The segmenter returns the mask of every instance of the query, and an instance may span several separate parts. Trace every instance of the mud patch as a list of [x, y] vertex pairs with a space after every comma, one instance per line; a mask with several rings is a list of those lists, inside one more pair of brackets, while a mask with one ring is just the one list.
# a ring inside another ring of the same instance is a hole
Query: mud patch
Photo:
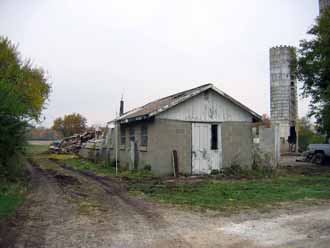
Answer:
[[81, 184], [78, 179], [77, 179], [74, 177], [60, 174], [56, 174], [54, 177], [59, 185], [63, 186], [74, 185], [79, 185]]

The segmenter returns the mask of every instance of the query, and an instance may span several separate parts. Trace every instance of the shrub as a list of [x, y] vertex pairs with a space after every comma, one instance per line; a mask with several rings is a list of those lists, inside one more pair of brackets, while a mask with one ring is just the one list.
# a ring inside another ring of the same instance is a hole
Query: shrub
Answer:
[[239, 164], [233, 163], [230, 167], [224, 168], [223, 172], [225, 176], [240, 176], [244, 174], [244, 171]]
[[211, 175], [219, 175], [220, 174], [220, 170], [216, 169], [214, 169], [211, 171]]

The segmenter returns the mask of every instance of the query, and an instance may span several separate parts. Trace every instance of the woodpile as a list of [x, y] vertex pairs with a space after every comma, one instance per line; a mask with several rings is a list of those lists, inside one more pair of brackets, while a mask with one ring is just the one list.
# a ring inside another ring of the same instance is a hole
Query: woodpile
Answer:
[[64, 138], [60, 143], [54, 144], [50, 146], [50, 152], [55, 153], [79, 153], [83, 143], [85, 143], [95, 138], [97, 134], [95, 131], [87, 131], [82, 134], [76, 134], [72, 136]]

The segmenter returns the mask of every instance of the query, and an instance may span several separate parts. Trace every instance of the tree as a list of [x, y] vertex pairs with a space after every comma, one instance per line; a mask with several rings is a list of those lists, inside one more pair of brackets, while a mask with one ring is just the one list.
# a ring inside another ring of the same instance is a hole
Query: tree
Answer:
[[309, 144], [315, 144], [324, 143], [325, 139], [325, 137], [321, 135], [317, 134], [310, 121], [307, 117], [304, 117], [298, 120], [298, 135], [299, 145], [299, 149], [303, 151], [306, 151]]
[[51, 87], [48, 83], [44, 71], [40, 68], [34, 67], [29, 60], [23, 60], [21, 55], [18, 51], [16, 46], [9, 39], [0, 36], [0, 176], [11, 177], [16, 169], [19, 163], [15, 161], [18, 156], [16, 156], [19, 151], [23, 151], [25, 139], [26, 128], [30, 120], [38, 121], [45, 104], [48, 99], [50, 93]]
[[58, 118], [56, 118], [53, 122], [52, 130], [53, 128], [53, 130], [58, 132], [62, 134], [64, 137], [64, 122], [62, 118], [60, 117]]
[[307, 97], [311, 97], [309, 117], [314, 116], [317, 124], [317, 130], [321, 133], [325, 134], [330, 139], [330, 9], [328, 9], [316, 20], [316, 24], [307, 32], [314, 37], [310, 40], [302, 40], [298, 51], [297, 70], [297, 76], [299, 80], [303, 82], [303, 96]]
[[78, 133], [81, 133], [86, 130], [87, 119], [81, 115], [76, 113], [74, 113], [69, 115], [65, 115], [63, 119], [59, 118], [55, 119], [52, 128], [54, 130], [60, 132], [65, 136], [71, 136]]

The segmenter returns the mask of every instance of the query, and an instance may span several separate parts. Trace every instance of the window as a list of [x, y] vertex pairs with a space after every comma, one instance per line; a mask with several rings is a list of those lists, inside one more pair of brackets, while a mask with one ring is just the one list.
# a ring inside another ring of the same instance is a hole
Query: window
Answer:
[[211, 125], [211, 150], [217, 150], [218, 148], [218, 125]]
[[148, 144], [148, 131], [147, 126], [142, 126], [141, 129], [141, 146], [147, 146]]
[[135, 142], [135, 129], [134, 128], [130, 128], [129, 134], [130, 140], [131, 141]]
[[124, 127], [120, 127], [120, 142], [121, 140], [120, 144], [123, 146], [125, 146], [126, 142], [126, 131]]

